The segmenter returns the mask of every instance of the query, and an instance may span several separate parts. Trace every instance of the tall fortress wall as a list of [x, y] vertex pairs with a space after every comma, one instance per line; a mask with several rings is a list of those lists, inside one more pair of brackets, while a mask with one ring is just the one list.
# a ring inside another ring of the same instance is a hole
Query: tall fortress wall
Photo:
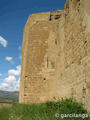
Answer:
[[63, 10], [53, 11], [51, 12], [34, 14], [30, 15], [25, 26], [24, 31], [23, 39], [22, 58], [22, 63], [21, 74], [20, 87], [19, 102], [27, 104], [32, 103], [39, 103], [49, 101], [55, 101], [67, 98], [73, 98], [77, 100], [78, 102], [82, 102], [87, 109], [90, 110], [90, 0], [67, 0]]

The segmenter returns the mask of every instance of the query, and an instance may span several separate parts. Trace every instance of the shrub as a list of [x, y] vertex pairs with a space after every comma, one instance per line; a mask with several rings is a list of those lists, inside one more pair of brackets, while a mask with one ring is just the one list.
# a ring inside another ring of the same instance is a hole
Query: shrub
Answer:
[[[38, 104], [32, 104], [28, 105], [22, 104], [15, 104], [10, 108], [4, 108], [0, 109], [0, 120], [79, 120], [83, 120], [82, 118], [64, 118], [62, 119], [61, 116], [63, 114], [87, 114], [87, 110], [84, 109], [82, 104], [78, 104], [77, 102], [72, 100], [73, 99], [68, 99], [64, 100], [56, 102], [49, 102]], [[90, 118], [85, 118], [84, 120], [90, 120]], [[64, 117], [63, 115], [62, 117]]]

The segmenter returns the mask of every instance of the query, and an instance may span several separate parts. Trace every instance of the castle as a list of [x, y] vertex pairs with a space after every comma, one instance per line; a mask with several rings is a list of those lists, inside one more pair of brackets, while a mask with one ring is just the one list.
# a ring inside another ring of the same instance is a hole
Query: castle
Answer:
[[90, 110], [90, 0], [67, 0], [65, 5], [64, 10], [61, 10], [44, 13], [39, 13], [30, 15], [25, 26], [24, 31], [23, 39], [22, 58], [22, 64], [21, 73], [20, 88], [19, 103], [23, 103], [27, 104], [34, 103], [40, 103], [48, 101], [55, 101], [67, 98], [73, 98], [77, 100], [78, 102], [82, 102], [87, 109]]

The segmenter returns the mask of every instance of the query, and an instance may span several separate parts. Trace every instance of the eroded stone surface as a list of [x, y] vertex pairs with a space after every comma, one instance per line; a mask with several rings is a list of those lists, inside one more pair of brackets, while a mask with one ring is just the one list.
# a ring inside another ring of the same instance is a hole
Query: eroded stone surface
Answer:
[[90, 110], [90, 0], [67, 0], [65, 6], [64, 10], [61, 10], [52, 12], [44, 13], [32, 14], [29, 18], [25, 26], [23, 39], [22, 60], [22, 69], [21, 76], [20, 89], [19, 102], [28, 104], [29, 103], [38, 103], [42, 102], [55, 100], [59, 100], [63, 98], [73, 98], [80, 102], [84, 102], [83, 103], [88, 110]]

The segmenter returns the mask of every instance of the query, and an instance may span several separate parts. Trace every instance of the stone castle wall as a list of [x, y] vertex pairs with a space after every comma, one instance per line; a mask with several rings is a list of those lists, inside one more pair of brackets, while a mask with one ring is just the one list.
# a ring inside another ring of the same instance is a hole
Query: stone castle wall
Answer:
[[28, 104], [29, 103], [38, 103], [42, 102], [55, 100], [59, 100], [63, 98], [73, 98], [80, 102], [84, 102], [83, 103], [88, 110], [90, 109], [90, 55], [90, 5], [90, 1], [88, 0], [67, 0], [65, 6], [64, 10], [55, 11], [46, 13], [42, 13], [34, 14], [30, 15], [30, 16], [25, 26], [24, 31], [23, 41], [22, 58], [22, 67], [21, 76], [20, 89], [19, 102]]

